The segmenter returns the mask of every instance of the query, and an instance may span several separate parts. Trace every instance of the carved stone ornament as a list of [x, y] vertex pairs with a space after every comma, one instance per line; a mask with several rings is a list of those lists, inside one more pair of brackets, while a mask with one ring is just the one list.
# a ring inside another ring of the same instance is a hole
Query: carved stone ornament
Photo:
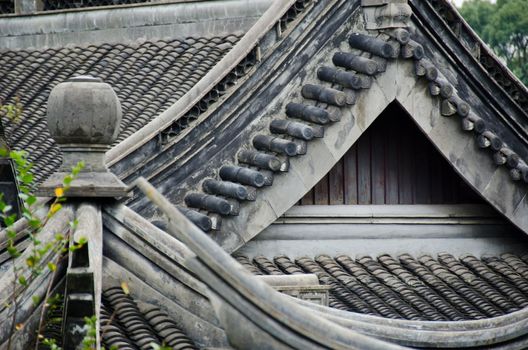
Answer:
[[363, 13], [365, 21], [366, 29], [372, 30], [407, 27], [412, 13], [411, 7], [407, 4], [407, 0], [362, 0]]
[[66, 194], [69, 197], [118, 197], [126, 195], [125, 186], [116, 176], [109, 171], [104, 162], [105, 154], [117, 137], [122, 116], [121, 105], [115, 92], [110, 85], [97, 78], [89, 76], [77, 76], [57, 85], [51, 92], [48, 100], [47, 111], [47, 122], [50, 133], [62, 151], [63, 161], [61, 168], [42, 184], [36, 194], [42, 196], [54, 196], [55, 189], [61, 186], [63, 179], [79, 161], [84, 161], [85, 165], [80, 174], [75, 178]]

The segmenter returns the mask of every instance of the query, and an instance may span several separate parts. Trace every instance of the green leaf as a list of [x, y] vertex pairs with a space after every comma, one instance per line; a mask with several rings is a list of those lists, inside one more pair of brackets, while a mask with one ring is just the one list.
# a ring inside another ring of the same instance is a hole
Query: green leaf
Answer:
[[30, 206], [36, 203], [37, 201], [37, 197], [35, 196], [28, 196], [27, 201], [26, 199], [26, 203]]
[[56, 271], [57, 267], [54, 263], [50, 262], [47, 264], [49, 269], [53, 272]]
[[20, 256], [21, 255], [17, 248], [13, 246], [9, 246], [7, 249], [7, 250], [9, 254], [12, 258], [16, 258]]
[[23, 276], [19, 276], [18, 280], [21, 285], [23, 286], [27, 286], [28, 283], [27, 282], [26, 278]]
[[40, 303], [40, 296], [36, 295], [33, 295], [32, 297], [33, 305], [36, 306]]
[[50, 207], [49, 214], [51, 216], [53, 215], [62, 209], [62, 205], [58, 203], [55, 203]]
[[2, 213], [6, 214], [7, 213], [12, 210], [12, 206], [10, 205], [5, 205], [2, 210]]
[[22, 175], [22, 182], [28, 184], [34, 183], [33, 182], [33, 175], [29, 173]]
[[63, 180], [63, 184], [65, 185], [69, 185], [72, 181], [73, 180], [71, 175], [66, 175], [64, 179]]
[[40, 220], [36, 218], [33, 218], [28, 221], [28, 222], [31, 227], [31, 228], [36, 229], [40, 228], [42, 224]]
[[74, 219], [74, 220], [70, 222], [70, 226], [74, 231], [77, 227], [78, 225], [78, 219]]
[[9, 227], [10, 226], [12, 226], [15, 222], [17, 218], [17, 214], [13, 214], [6, 217], [4, 217], [4, 224]]
[[10, 229], [8, 229], [7, 232], [7, 237], [12, 240], [13, 239], [15, 238], [17, 234], [14, 230]]

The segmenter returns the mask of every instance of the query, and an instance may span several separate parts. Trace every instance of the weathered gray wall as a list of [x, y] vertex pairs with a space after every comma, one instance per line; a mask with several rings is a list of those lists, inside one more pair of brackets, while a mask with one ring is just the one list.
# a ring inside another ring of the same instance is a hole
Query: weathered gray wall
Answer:
[[249, 242], [236, 252], [249, 257], [263, 255], [270, 258], [283, 254], [292, 257], [327, 255], [334, 256], [342, 254], [353, 256], [368, 256], [409, 254], [417, 256], [426, 254], [435, 255], [444, 251], [457, 256], [467, 254], [478, 256], [485, 254], [524, 253], [527, 241], [524, 235], [500, 217], [487, 205], [423, 205], [327, 206], [313, 205], [293, 207]]

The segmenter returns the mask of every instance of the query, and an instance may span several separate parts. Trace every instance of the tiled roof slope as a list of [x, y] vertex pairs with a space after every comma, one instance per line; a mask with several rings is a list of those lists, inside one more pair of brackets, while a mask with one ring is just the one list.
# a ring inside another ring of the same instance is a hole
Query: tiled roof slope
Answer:
[[197, 349], [193, 342], [178, 326], [168, 315], [158, 308], [151, 306], [147, 306], [140, 308], [133, 298], [119, 287], [106, 289], [103, 293], [103, 303], [101, 309], [101, 330], [103, 345], [108, 349], [115, 347], [121, 350], [134, 349], [152, 349], [152, 344], [163, 345], [167, 346], [173, 349], [184, 350]]
[[401, 255], [396, 258], [388, 255], [382, 255], [375, 258], [366, 256], [355, 259], [345, 255], [333, 257], [323, 255], [312, 258], [304, 257], [293, 260], [285, 256], [278, 256], [271, 260], [261, 256], [250, 261], [247, 257], [239, 256], [236, 258], [254, 274], [288, 274], [311, 273], [317, 274], [321, 283], [330, 286], [330, 306], [338, 309], [396, 319], [440, 321], [456, 321], [481, 319], [499, 316], [519, 310], [528, 306], [528, 255], [520, 256], [509, 254], [479, 258], [469, 255], [458, 258], [444, 252], [435, 258], [429, 255], [414, 257], [408, 254]]
[[[164, 345], [173, 349], [184, 350], [198, 349], [194, 343], [178, 326], [169, 316], [157, 307], [145, 304], [138, 305], [135, 300], [130, 294], [126, 294], [119, 286], [106, 289], [103, 293], [101, 308], [100, 326], [102, 345], [107, 349], [115, 348], [121, 350], [153, 349], [151, 344]], [[43, 332], [46, 338], [55, 340], [57, 345], [62, 346], [62, 336], [61, 329], [63, 317], [63, 305], [60, 301], [47, 315], [45, 328]], [[39, 349], [49, 349], [47, 345], [39, 344]]]
[[70, 77], [78, 75], [92, 75], [102, 79], [114, 88], [122, 104], [123, 116], [118, 142], [126, 138], [146, 124], [170, 106], [182, 96], [216, 64], [239, 39], [239, 35], [232, 34], [227, 36], [206, 38], [191, 38], [140, 42], [132, 44], [111, 44], [69, 47], [59, 49], [0, 51], [0, 102], [11, 103], [17, 95], [23, 107], [22, 119], [17, 124], [3, 118], [10, 145], [16, 149], [26, 149], [30, 154], [29, 160], [35, 163], [34, 172], [38, 183], [56, 170], [60, 161], [60, 152], [49, 134], [45, 121], [47, 99], [52, 88]]

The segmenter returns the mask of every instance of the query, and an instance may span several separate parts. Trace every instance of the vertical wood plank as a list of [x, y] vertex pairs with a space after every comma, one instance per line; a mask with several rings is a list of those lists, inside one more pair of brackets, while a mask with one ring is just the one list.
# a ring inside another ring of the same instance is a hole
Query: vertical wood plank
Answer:
[[303, 198], [301, 200], [301, 205], [313, 205], [314, 203], [314, 190], [313, 188], [308, 192], [307, 192]]
[[344, 162], [344, 196], [345, 204], [351, 205], [358, 204], [357, 187], [357, 148], [356, 143], [345, 155], [343, 158]]
[[458, 194], [456, 190], [457, 189], [458, 179], [451, 175], [454, 170], [450, 168], [445, 168], [444, 170], [445, 182], [445, 189], [446, 187], [445, 194], [446, 200], [448, 204], [455, 204], [459, 202], [458, 199]]
[[398, 177], [399, 168], [398, 155], [398, 148], [400, 147], [397, 136], [398, 125], [395, 121], [395, 116], [389, 120], [387, 120], [387, 124], [385, 136], [387, 141], [385, 147], [385, 151], [386, 155], [385, 160], [385, 168], [386, 178], [385, 182], [386, 204], [399, 204]]
[[393, 106], [387, 109], [368, 129], [326, 176], [309, 192], [300, 201], [300, 205], [377, 204], [420, 204], [481, 203], [482, 199], [458, 176], [449, 163], [435, 148], [409, 117], [402, 111]]
[[358, 141], [358, 145], [357, 149], [358, 155], [357, 154], [358, 160], [357, 164], [358, 168], [358, 204], [372, 204], [371, 191], [371, 138], [370, 134], [367, 130]]
[[329, 203], [328, 198], [329, 200], [328, 181], [328, 173], [314, 188], [314, 204], [319, 205], [328, 205]]
[[329, 205], [340, 205], [344, 204], [344, 179], [343, 175], [344, 159], [342, 158], [334, 167], [329, 174]]
[[459, 189], [458, 189], [460, 194], [459, 199], [459, 203], [464, 204], [479, 203], [483, 203], [484, 201], [476, 192], [472, 190], [468, 184], [461, 178], [460, 177]]
[[[398, 131], [399, 137], [399, 142], [400, 146], [398, 151], [399, 155], [399, 161], [400, 165], [399, 170], [399, 194], [400, 204], [413, 204], [413, 174], [412, 170], [414, 165], [412, 155], [412, 150], [411, 135], [406, 128], [402, 128]], [[407, 124], [405, 120], [402, 120], [402, 124]], [[405, 119], [401, 115], [399, 119]]]
[[371, 182], [372, 204], [385, 204], [385, 181], [386, 177], [385, 170], [385, 154], [386, 132], [385, 123], [376, 123], [371, 131]]
[[443, 203], [444, 191], [445, 191], [444, 186], [444, 179], [442, 166], [443, 166], [442, 160], [438, 157], [431, 157], [431, 204], [439, 204]]
[[416, 136], [413, 149], [415, 150], [414, 162], [415, 172], [414, 200], [413, 201], [414, 204], [430, 204], [431, 200], [431, 195], [430, 188], [431, 190], [430, 180], [431, 180], [429, 155], [431, 154], [430, 149], [432, 148], [429, 143], [424, 142], [423, 138], [417, 137]]

